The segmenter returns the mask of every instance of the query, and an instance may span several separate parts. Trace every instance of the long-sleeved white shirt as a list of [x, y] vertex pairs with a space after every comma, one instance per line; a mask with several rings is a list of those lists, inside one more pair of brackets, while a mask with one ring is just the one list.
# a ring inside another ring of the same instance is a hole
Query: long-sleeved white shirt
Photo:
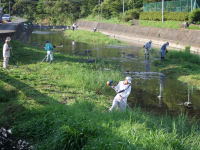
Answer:
[[120, 81], [117, 86], [114, 87], [115, 91], [118, 92], [124, 90], [126, 91], [116, 94], [119, 95], [121, 97], [122, 95], [123, 99], [123, 100], [127, 100], [127, 99], [131, 92], [131, 85], [129, 84], [125, 85], [124, 82], [125, 81]]
[[7, 43], [6, 42], [3, 46], [3, 57], [10, 57], [10, 49]]
[[148, 41], [145, 45], [145, 47], [148, 51], [152, 49], [151, 43], [149, 42]]

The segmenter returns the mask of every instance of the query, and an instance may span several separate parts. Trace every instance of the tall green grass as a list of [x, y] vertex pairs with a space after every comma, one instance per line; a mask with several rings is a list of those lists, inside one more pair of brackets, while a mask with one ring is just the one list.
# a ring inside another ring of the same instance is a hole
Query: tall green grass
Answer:
[[154, 21], [140, 20], [139, 23], [140, 26], [147, 26], [151, 27], [164, 28], [171, 28], [176, 29], [180, 28], [180, 23], [182, 22], [178, 21], [164, 21], [164, 23], [161, 22], [163, 21]]
[[[200, 131], [198, 122], [194, 120], [189, 120], [187, 116], [180, 114], [179, 116], [173, 117], [167, 115], [163, 116], [154, 115], [153, 113], [144, 112], [141, 108], [135, 106], [132, 110], [128, 110], [125, 112], [116, 111], [112, 113], [108, 112], [108, 109], [111, 105], [112, 100], [115, 94], [110, 88], [106, 86], [106, 81], [112, 79], [115, 81], [123, 80], [124, 76], [119, 72], [119, 68], [113, 64], [109, 64], [103, 60], [98, 61], [93, 64], [88, 64], [85, 57], [79, 57], [60, 54], [56, 53], [54, 64], [44, 63], [40, 63], [45, 54], [44, 51], [14, 41], [12, 45], [19, 68], [15, 68], [11, 62], [9, 70], [0, 69], [0, 91], [8, 98], [0, 101], [0, 126], [12, 128], [13, 132], [16, 137], [24, 139], [30, 142], [34, 147], [34, 149], [45, 150], [76, 150], [80, 149], [87, 150], [93, 149], [98, 150], [131, 150], [135, 149], [142, 150], [196, 150], [200, 149], [199, 139], [200, 141], [199, 131]], [[104, 68], [111, 68], [111, 71], [105, 71]]]
[[195, 54], [192, 54], [188, 52], [180, 51], [168, 51], [170, 52], [166, 55], [166, 59], [164, 63], [163, 63], [159, 60], [154, 62], [154, 63], [159, 69], [159, 70], [163, 72], [167, 75], [173, 77], [175, 77], [182, 82], [187, 83], [196, 87], [200, 89], [200, 80], [199, 82], [200, 76], [200, 56]]
[[66, 32], [65, 30], [65, 35], [69, 38], [78, 42], [86, 43], [88, 44], [95, 45], [93, 44], [106, 45], [118, 45], [125, 44], [125, 43], [113, 38], [111, 38], [108, 36], [99, 32], [86, 31], [82, 30], [77, 30], [73, 31], [71, 30], [67, 30]]
[[100, 23], [104, 23], [119, 24], [128, 25], [132, 25], [134, 24], [130, 21], [128, 22], [124, 22], [122, 18], [122, 13], [120, 17], [113, 17], [109, 19], [108, 19], [101, 17], [89, 15], [87, 18], [83, 18], [79, 20], [93, 21], [98, 22], [99, 20]]

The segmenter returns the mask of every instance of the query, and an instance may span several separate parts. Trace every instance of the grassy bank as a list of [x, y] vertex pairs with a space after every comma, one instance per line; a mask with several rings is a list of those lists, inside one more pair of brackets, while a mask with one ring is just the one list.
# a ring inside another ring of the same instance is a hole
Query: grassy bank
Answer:
[[159, 60], [154, 62], [154, 64], [158, 67], [161, 72], [163, 72], [169, 76], [174, 77], [175, 77], [182, 82], [188, 83], [200, 89], [200, 57], [197, 55], [186, 52], [180, 51], [169, 51], [169, 53], [167, 55], [165, 62], [163, 63]]
[[113, 38], [111, 38], [106, 35], [99, 32], [95, 32], [82, 30], [77, 30], [73, 31], [71, 30], [67, 30], [66, 32], [65, 30], [65, 35], [69, 38], [78, 42], [85, 43], [93, 45], [94, 44], [105, 45], [109, 44], [107, 45], [118, 45], [125, 44], [125, 43]]
[[147, 26], [151, 27], [164, 28], [171, 28], [176, 29], [180, 28], [180, 23], [182, 22], [176, 21], [165, 21], [163, 24], [162, 21], [152, 21], [144, 20], [140, 20], [139, 23], [140, 26]]
[[83, 18], [79, 20], [93, 21], [98, 22], [99, 19], [100, 24], [101, 23], [105, 23], [118, 24], [129, 25], [133, 25], [132, 21], [126, 22], [122, 21], [122, 19], [120, 19], [117, 17], [109, 18], [111, 19], [101, 18], [101, 17], [98, 19], [98, 16], [88, 16], [87, 18]]
[[[142, 150], [189, 150], [196, 150], [200, 149], [200, 145], [199, 124], [194, 121], [188, 121], [188, 117], [181, 115], [176, 117], [164, 116], [156, 116], [152, 113], [143, 112], [140, 108], [136, 107], [132, 110], [123, 113], [118, 111], [109, 114], [108, 109], [111, 104], [112, 99], [115, 94], [112, 90], [105, 85], [107, 80], [112, 79], [115, 81], [121, 80], [125, 77], [119, 71], [117, 67], [113, 64], [109, 64], [100, 59], [95, 64], [88, 64], [84, 57], [79, 57], [59, 54], [55, 54], [55, 61], [51, 65], [48, 63], [40, 63], [46, 52], [17, 42], [13, 42], [12, 45], [19, 68], [15, 68], [11, 63], [9, 70], [0, 69], [0, 125], [8, 128], [12, 128], [15, 136], [26, 140], [33, 144], [35, 149], [47, 150], [74, 150], [83, 149], [88, 150], [92, 149], [99, 150], [131, 150], [135, 149]], [[111, 68], [111, 71], [105, 71], [104, 68]]]

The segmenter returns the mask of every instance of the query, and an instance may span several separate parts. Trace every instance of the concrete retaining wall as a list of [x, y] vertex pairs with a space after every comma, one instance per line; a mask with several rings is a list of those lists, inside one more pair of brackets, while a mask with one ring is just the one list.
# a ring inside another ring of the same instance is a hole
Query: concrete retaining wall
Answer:
[[149, 27], [133, 26], [123, 25], [104, 23], [100, 23], [81, 20], [77, 22], [77, 24], [80, 28], [89, 30], [93, 30], [94, 27], [97, 27], [100, 32], [110, 35], [116, 38], [123, 39], [127, 41], [137, 42], [141, 44], [143, 44], [149, 40], [151, 39], [152, 40], [154, 45], [161, 46], [164, 42], [169, 41], [170, 43], [170, 48], [179, 49], [184, 49], [186, 45], [190, 45], [191, 47], [191, 51], [195, 52], [196, 53], [200, 53], [200, 31], [195, 30], [181, 29], [176, 29], [156, 28]]
[[15, 30], [11, 30], [11, 31], [0, 33], [0, 42], [4, 41], [2, 42], [4, 42], [7, 36], [8, 37], [9, 36], [13, 39], [18, 39], [19, 37], [19, 36], [23, 30], [24, 26], [23, 23], [18, 23], [20, 24], [16, 25]]

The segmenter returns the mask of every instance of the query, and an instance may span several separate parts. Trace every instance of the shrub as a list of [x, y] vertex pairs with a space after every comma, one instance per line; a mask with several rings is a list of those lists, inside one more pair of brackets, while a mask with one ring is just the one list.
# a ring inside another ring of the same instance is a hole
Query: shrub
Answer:
[[124, 16], [122, 16], [122, 20], [125, 22], [127, 22], [134, 19], [139, 19], [139, 17], [140, 11], [136, 9], [133, 9], [126, 11]]
[[[190, 15], [186, 12], [165, 12], [164, 15], [164, 20], [180, 21], [187, 21], [188, 19], [188, 15]], [[160, 12], [142, 12], [144, 13], [140, 13], [140, 15], [139, 19], [142, 20], [146, 20], [157, 21], [161, 21], [162, 19], [162, 13]]]
[[157, 21], [161, 21], [162, 19], [162, 14], [159, 12], [143, 12], [142, 14], [141, 12], [139, 19], [142, 20], [148, 20]]
[[132, 19], [139, 19], [139, 14], [140, 14], [139, 10], [135, 9], [131, 9], [131, 10], [126, 11], [125, 15], [127, 15]]
[[200, 9], [194, 9], [193, 11], [189, 13], [189, 21], [192, 23], [200, 23]]
[[185, 47], [185, 52], [190, 53], [190, 49], [191, 47], [192, 46], [188, 45], [186, 46]]
[[187, 21], [188, 19], [189, 14], [186, 12], [166, 12], [164, 16], [165, 20], [180, 21]]

